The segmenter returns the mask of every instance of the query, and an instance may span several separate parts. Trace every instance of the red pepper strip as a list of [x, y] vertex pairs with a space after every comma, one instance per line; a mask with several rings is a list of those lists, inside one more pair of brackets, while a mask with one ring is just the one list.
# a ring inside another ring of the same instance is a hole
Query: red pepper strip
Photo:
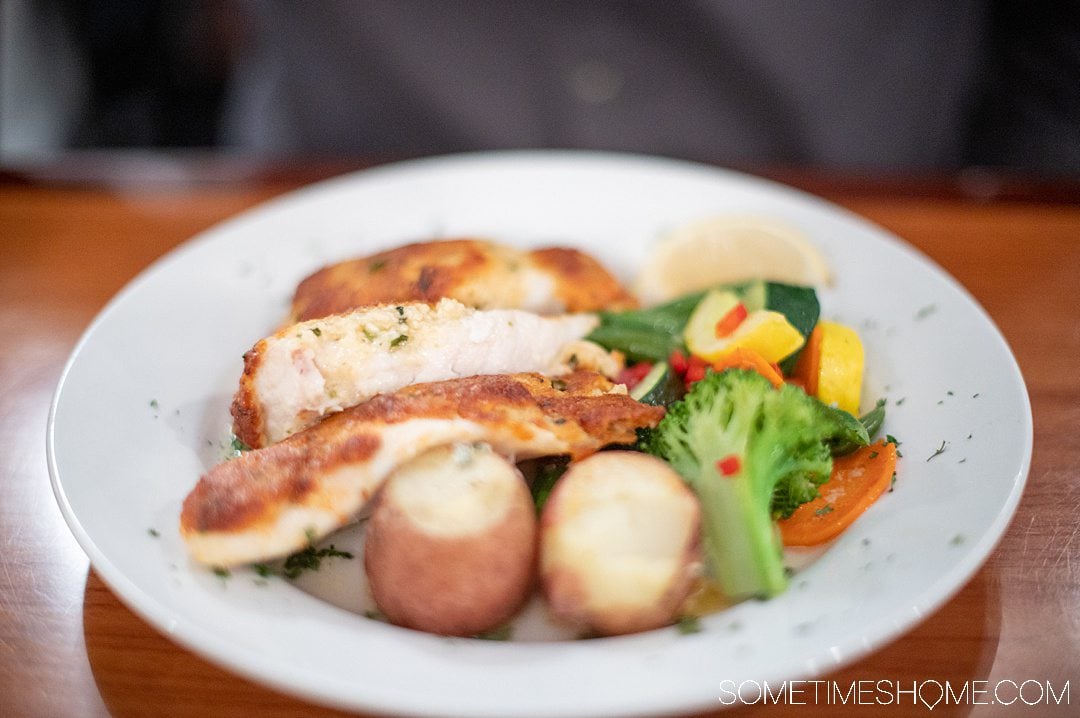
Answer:
[[622, 370], [616, 379], [616, 383], [626, 384], [628, 390], [632, 390], [636, 385], [640, 383], [651, 370], [653, 366], [650, 362], [640, 362]]
[[673, 350], [669, 357], [669, 364], [675, 373], [680, 376], [684, 376], [688, 368], [688, 364], [687, 357], [679, 350]]
[[738, 455], [732, 454], [716, 462], [716, 467], [721, 474], [726, 477], [731, 476], [739, 472], [741, 465]]
[[723, 338], [731, 335], [748, 316], [748, 311], [743, 303], [739, 303], [725, 314], [717, 323], [715, 329], [715, 333], [718, 338]]
[[691, 355], [688, 361], [688, 366], [684, 376], [684, 382], [688, 389], [694, 383], [703, 379], [705, 376], [708, 365], [703, 359], [695, 355]]

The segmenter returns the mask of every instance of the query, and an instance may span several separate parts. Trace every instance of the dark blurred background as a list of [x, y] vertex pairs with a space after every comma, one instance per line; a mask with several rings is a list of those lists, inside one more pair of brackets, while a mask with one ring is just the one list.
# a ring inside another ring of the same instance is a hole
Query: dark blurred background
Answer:
[[0, 160], [38, 157], [76, 148], [206, 148], [259, 157], [328, 156], [379, 160], [467, 150], [527, 147], [576, 147], [638, 151], [740, 166], [785, 166], [904, 173], [989, 167], [1047, 176], [1080, 176], [1080, 3], [1008, 0], [754, 0], [544, 2], [521, 0], [426, 1], [150, 0], [0, 0]]

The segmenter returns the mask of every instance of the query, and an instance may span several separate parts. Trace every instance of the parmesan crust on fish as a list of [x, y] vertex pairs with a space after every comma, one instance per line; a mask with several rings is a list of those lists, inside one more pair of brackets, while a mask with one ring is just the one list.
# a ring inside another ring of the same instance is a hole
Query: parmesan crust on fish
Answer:
[[449, 298], [433, 306], [417, 302], [366, 308], [292, 325], [259, 342], [244, 357], [244, 371], [232, 405], [235, 435], [252, 448], [261, 448], [302, 430], [323, 418], [381, 393], [391, 392], [411, 384], [451, 379], [470, 375], [553, 371], [565, 364], [560, 361], [564, 348], [587, 334], [598, 324], [595, 315], [582, 314], [547, 317], [519, 310], [475, 310]]
[[582, 458], [607, 445], [633, 443], [638, 428], [654, 427], [664, 415], [664, 409], [640, 403], [627, 396], [624, 388], [593, 372], [580, 371], [555, 379], [532, 373], [479, 376], [410, 386], [337, 413], [314, 426], [266, 448], [249, 451], [208, 471], [184, 501], [179, 528], [194, 559], [207, 565], [226, 566], [281, 557], [301, 549], [354, 519], [388, 476], [398, 466], [429, 449], [454, 442], [487, 442], [498, 453], [518, 461], [553, 454]]
[[368, 256], [341, 262], [321, 269], [303, 280], [295, 291], [290, 318], [291, 322], [304, 321], [367, 306], [405, 301], [435, 302], [443, 298], [452, 298], [474, 308], [515, 308], [547, 314], [636, 308], [636, 300], [596, 259], [576, 249], [555, 247], [526, 251], [484, 240], [467, 238], [414, 243]]

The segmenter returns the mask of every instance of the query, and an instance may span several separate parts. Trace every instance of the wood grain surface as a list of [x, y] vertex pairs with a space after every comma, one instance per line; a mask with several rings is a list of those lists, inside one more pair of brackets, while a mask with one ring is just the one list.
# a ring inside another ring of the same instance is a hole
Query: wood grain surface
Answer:
[[[92, 571], [56, 508], [46, 467], [44, 434], [50, 399], [65, 362], [82, 331], [111, 296], [152, 261], [202, 229], [286, 190], [356, 165], [324, 163], [270, 166], [186, 158], [130, 160], [91, 156], [45, 166], [13, 168], [0, 174], [0, 479], [0, 716], [341, 716], [235, 677], [169, 641], [126, 608]], [[857, 663], [827, 677], [845, 686], [853, 681], [1040, 681], [1059, 686], [1071, 680], [1070, 705], [1031, 707], [1021, 705], [896, 706], [739, 707], [724, 716], [825, 715], [1080, 715], [1080, 359], [1080, 192], [1065, 183], [1029, 183], [988, 174], [903, 180], [772, 171], [768, 175], [825, 196], [903, 237], [957, 278], [987, 310], [1011, 345], [1026, 380], [1034, 411], [1035, 447], [1029, 482], [1013, 523], [988, 562], [958, 594], [911, 631]]]

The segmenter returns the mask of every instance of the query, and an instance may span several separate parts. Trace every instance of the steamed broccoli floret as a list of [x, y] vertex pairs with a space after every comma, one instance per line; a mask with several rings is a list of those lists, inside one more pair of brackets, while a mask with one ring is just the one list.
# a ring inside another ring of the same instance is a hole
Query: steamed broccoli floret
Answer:
[[868, 444], [865, 426], [847, 413], [827, 406], [792, 385], [774, 389], [766, 379], [753, 371], [730, 369], [699, 380], [682, 401], [675, 404], [645, 442], [644, 449], [667, 460], [697, 493], [702, 507], [705, 555], [709, 572], [731, 598], [770, 597], [783, 591], [787, 583], [775, 518], [789, 515], [800, 505], [818, 496], [817, 487], [828, 479], [832, 468], [831, 445], [841, 441]]

